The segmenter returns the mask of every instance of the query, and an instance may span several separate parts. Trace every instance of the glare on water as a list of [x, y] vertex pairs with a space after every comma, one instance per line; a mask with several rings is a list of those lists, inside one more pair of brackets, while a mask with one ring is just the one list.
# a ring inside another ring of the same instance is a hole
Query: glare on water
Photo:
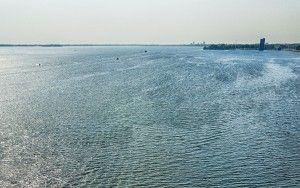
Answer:
[[0, 48], [0, 187], [22, 186], [35, 187], [54, 186], [118, 186], [123, 187], [146, 186], [169, 187], [177, 186], [194, 187], [221, 186], [227, 187], [270, 186], [300, 186], [300, 172], [300, 131], [299, 127], [300, 121], [300, 61], [298, 53], [265, 51], [204, 51], [197, 47], [95, 47], [31, 48]]

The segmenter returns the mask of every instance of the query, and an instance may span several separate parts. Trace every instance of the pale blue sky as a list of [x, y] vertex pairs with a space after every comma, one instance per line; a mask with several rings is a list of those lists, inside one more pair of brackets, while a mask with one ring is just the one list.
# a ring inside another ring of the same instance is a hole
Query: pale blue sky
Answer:
[[269, 42], [300, 42], [300, 0], [0, 0], [0, 43], [184, 43], [198, 41], [235, 43], [242, 42], [257, 42], [259, 37], [266, 37]]

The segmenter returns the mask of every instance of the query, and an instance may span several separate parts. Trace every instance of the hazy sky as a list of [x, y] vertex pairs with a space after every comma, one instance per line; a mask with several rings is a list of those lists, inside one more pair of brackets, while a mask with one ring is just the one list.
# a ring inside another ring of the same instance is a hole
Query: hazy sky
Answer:
[[266, 37], [268, 42], [300, 42], [300, 0], [0, 0], [0, 43], [184, 43], [196, 41], [236, 43], [241, 42], [258, 42], [259, 37]]

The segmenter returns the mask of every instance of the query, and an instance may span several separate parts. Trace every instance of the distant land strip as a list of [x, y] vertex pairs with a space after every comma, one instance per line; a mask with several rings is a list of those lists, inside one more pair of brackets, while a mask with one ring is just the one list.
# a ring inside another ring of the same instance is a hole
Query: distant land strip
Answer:
[[[83, 46], [81, 47], [106, 46], [179, 46], [196, 47], [200, 47], [204, 49], [202, 50], [258, 50], [259, 48], [259, 44], [0, 44], [0, 47], [78, 47]], [[279, 43], [275, 44], [266, 44], [265, 46], [265, 50], [276, 50], [281, 51], [279, 50], [291, 51], [300, 52], [300, 43], [289, 43], [291, 44], [286, 43], [284, 44]]]
[[[207, 50], [259, 50], [259, 44], [212, 44], [208, 45], [207, 45], [202, 49]], [[266, 50], [275, 50], [279, 51], [283, 50], [290, 51], [295, 51], [300, 52], [300, 43], [293, 43], [291, 44], [266, 44], [264, 48]]]
[[200, 44], [0, 44], [0, 47], [66, 47], [87, 46], [197, 46], [204, 47], [204, 45]]

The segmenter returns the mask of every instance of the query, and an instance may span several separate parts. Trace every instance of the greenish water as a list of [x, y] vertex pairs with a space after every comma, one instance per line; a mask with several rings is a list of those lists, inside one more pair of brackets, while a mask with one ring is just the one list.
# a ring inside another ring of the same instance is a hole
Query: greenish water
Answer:
[[263, 52], [251, 51], [206, 51], [192, 47], [81, 47], [47, 48], [36, 47], [34, 48], [0, 48], [0, 187], [78, 187], [84, 186], [107, 187], [209, 187], [258, 187], [300, 186], [300, 53], [267, 51]]

